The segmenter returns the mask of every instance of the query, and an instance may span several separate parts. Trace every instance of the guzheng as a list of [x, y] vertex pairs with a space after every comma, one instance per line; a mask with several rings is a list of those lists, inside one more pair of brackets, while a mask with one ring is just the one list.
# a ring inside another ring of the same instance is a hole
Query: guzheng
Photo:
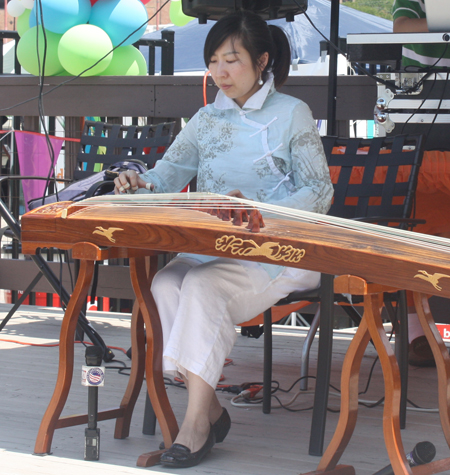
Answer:
[[[41, 207], [26, 213], [22, 218], [22, 245], [24, 254], [35, 254], [38, 248], [52, 247], [68, 249], [81, 242], [89, 242], [100, 247], [153, 250], [166, 252], [185, 252], [249, 260], [308, 269], [335, 275], [352, 274], [371, 282], [450, 298], [450, 239], [443, 238], [382, 226], [306, 212], [219, 195], [198, 193], [177, 194], [126, 195], [96, 197], [76, 203], [62, 202]], [[262, 213], [265, 225], [257, 233], [248, 228], [246, 223], [233, 223], [232, 218], [256, 209]]]

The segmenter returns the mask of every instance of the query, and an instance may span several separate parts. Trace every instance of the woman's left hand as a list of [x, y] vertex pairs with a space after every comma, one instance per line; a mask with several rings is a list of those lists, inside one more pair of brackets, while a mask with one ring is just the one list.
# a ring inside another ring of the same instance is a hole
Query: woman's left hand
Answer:
[[247, 199], [247, 200], [250, 198], [248, 198], [242, 194], [242, 193], [238, 188], [227, 193], [227, 196], [238, 197], [236, 198]]

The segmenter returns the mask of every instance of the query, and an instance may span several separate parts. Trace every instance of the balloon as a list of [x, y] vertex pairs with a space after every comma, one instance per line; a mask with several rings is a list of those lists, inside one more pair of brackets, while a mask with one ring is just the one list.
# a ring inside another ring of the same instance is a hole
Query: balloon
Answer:
[[[100, 28], [96, 26], [88, 24], [83, 24], [72, 27], [61, 38], [58, 49], [58, 57], [64, 69], [72, 75], [77, 76], [83, 73], [83, 76], [92, 76], [97, 75], [104, 71], [109, 65], [112, 59], [112, 54], [108, 54], [113, 48], [111, 41], [107, 33]], [[94, 66], [99, 60], [101, 61]]]
[[182, 0], [172, 0], [170, 6], [169, 15], [172, 23], [177, 26], [183, 26], [190, 22], [195, 17], [191, 17], [184, 14], [182, 10]]
[[[89, 19], [91, 8], [90, 0], [40, 0], [42, 5], [44, 29], [57, 33], [63, 34], [72, 27], [81, 24], [85, 24]], [[36, 2], [30, 17], [30, 26], [36, 25]], [[38, 22], [42, 24], [40, 12], [38, 8]]]
[[137, 48], [132, 45], [119, 47], [114, 50], [112, 60], [109, 66], [100, 74], [103, 76], [130, 76], [147, 75], [147, 64], [145, 59], [141, 52]]
[[66, 71], [64, 69], [63, 71], [55, 75], [56, 76], [74, 76], [72, 75]]
[[[44, 32], [42, 27], [33, 27], [26, 31], [18, 42], [17, 51], [17, 57], [19, 62], [26, 71], [34, 75], [38, 75], [43, 71], [39, 71], [39, 64], [43, 65], [44, 55]], [[58, 46], [62, 35], [56, 34], [49, 31], [45, 31], [47, 43], [47, 48], [45, 62], [45, 68], [44, 72], [46, 76], [53, 76], [64, 70], [58, 58]], [[37, 47], [37, 40], [39, 45], [39, 51]], [[39, 52], [39, 62], [38, 59], [38, 50]], [[37, 35], [38, 28], [39, 30]]]
[[[130, 45], [140, 39], [146, 29], [146, 22], [148, 19], [147, 10], [140, 0], [99, 0], [92, 8], [89, 23], [97, 26], [101, 28], [109, 35], [114, 46], [118, 45], [123, 46]], [[124, 41], [131, 33], [133, 33], [131, 37]]]
[[11, 0], [7, 5], [7, 12], [10, 16], [14, 17], [18, 17], [23, 14], [25, 10], [25, 6], [23, 4], [21, 0]]
[[149, 3], [150, 0], [141, 0], [141, 1], [144, 5], [148, 3]]
[[90, 0], [91, 4], [92, 5], [93, 5], [99, 0]]
[[25, 8], [24, 13], [17, 18], [16, 22], [16, 26], [19, 36], [22, 37], [24, 33], [30, 29], [29, 20], [31, 12], [31, 10]]
[[34, 5], [34, 0], [21, 0], [23, 4], [26, 9], [32, 9]]

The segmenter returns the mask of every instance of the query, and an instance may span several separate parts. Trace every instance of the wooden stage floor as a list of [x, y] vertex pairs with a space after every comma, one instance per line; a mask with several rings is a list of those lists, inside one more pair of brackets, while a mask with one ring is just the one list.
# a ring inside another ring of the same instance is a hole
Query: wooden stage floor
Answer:
[[[58, 347], [24, 346], [11, 341], [40, 345], [57, 343], [62, 315], [59, 309], [22, 306], [0, 334], [1, 385], [0, 390], [0, 474], [5, 475], [31, 474], [62, 475], [169, 473], [175, 471], [159, 466], [145, 469], [136, 467], [136, 460], [142, 453], [155, 450], [162, 439], [158, 428], [155, 436], [142, 435], [145, 394], [142, 389], [134, 414], [129, 439], [116, 441], [113, 437], [113, 420], [99, 423], [101, 431], [100, 460], [96, 462], [83, 461], [84, 439], [84, 426], [56, 430], [51, 455], [42, 457], [32, 455], [39, 424], [52, 394], [57, 373]], [[308, 455], [308, 450], [313, 392], [301, 393], [290, 408], [307, 410], [296, 413], [277, 408], [269, 415], [263, 415], [260, 406], [236, 407], [231, 405], [232, 394], [219, 392], [219, 398], [232, 417], [232, 428], [226, 440], [214, 448], [201, 465], [180, 471], [186, 475], [203, 474], [293, 475], [315, 470], [320, 458]], [[383, 406], [372, 408], [360, 406], [358, 422], [351, 442], [341, 459], [341, 463], [354, 465], [357, 475], [370, 475], [389, 463], [383, 441], [381, 421]], [[274, 377], [284, 389], [290, 387], [299, 376], [300, 354], [306, 330], [287, 327], [274, 327]], [[262, 376], [262, 339], [249, 339], [239, 335], [231, 356], [233, 363], [224, 368], [224, 384], [238, 384], [260, 381]], [[402, 431], [405, 449], [408, 453], [418, 442], [429, 440], [436, 446], [438, 459], [449, 456], [436, 412], [409, 411], [406, 429]], [[98, 312], [90, 312], [89, 318], [98, 332], [110, 347], [129, 349], [129, 315]], [[437, 408], [436, 369], [410, 367], [409, 399], [416, 405], [426, 408]], [[87, 388], [80, 385], [81, 367], [84, 362], [84, 347], [78, 343], [75, 352], [75, 367], [72, 389], [63, 415], [87, 412]], [[119, 374], [116, 369], [108, 369], [105, 387], [99, 389], [99, 408], [117, 407], [127, 382], [127, 376]], [[340, 367], [351, 336], [351, 331], [335, 331], [332, 384], [339, 388]], [[367, 393], [360, 397], [367, 401], [377, 401], [384, 395], [380, 363], [376, 363]], [[168, 394], [180, 423], [185, 408], [186, 396], [184, 389], [168, 386]], [[374, 348], [368, 348], [362, 366], [360, 382], [361, 391], [365, 388], [375, 356]], [[337, 422], [338, 413], [328, 412], [326, 442], [330, 440]], [[311, 354], [312, 374], [316, 372], [317, 339]], [[298, 390], [297, 384], [289, 394], [279, 393], [282, 401], [288, 402]], [[12, 306], [0, 303], [0, 321]], [[128, 365], [129, 361], [122, 351], [114, 349], [117, 358]], [[339, 397], [332, 395], [329, 408], [338, 409]], [[106, 366], [120, 366], [113, 362]]]

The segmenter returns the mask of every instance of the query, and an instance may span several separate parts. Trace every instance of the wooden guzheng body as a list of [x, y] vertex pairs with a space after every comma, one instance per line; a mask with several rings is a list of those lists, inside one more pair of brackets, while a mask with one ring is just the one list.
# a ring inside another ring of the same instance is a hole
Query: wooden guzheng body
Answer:
[[[131, 195], [93, 198], [79, 203], [62, 202], [41, 207], [26, 214], [22, 219], [22, 246], [24, 254], [32, 254], [44, 247], [71, 249], [74, 257], [81, 260], [80, 276], [64, 319], [61, 334], [60, 367], [55, 392], [42, 422], [35, 448], [35, 453], [49, 453], [54, 429], [87, 422], [87, 417], [59, 418], [70, 388], [73, 364], [73, 339], [78, 314], [86, 298], [95, 261], [116, 257], [130, 257], [130, 270], [137, 301], [132, 320], [133, 373], [120, 408], [99, 414], [99, 419], [117, 418], [115, 437], [122, 438], [128, 435], [131, 414], [141, 385], [145, 368], [149, 393], [167, 446], [174, 440], [178, 429], [165, 392], [161, 367], [161, 331], [157, 311], [149, 287], [155, 268], [155, 255], [160, 252], [186, 252], [241, 259], [302, 268], [336, 275], [335, 291], [365, 295], [365, 315], [349, 349], [343, 366], [341, 417], [334, 436], [315, 473], [354, 474], [353, 467], [337, 464], [351, 436], [356, 421], [357, 403], [357, 388], [354, 383], [365, 348], [371, 338], [379, 354], [385, 379], [386, 397], [383, 426], [387, 449], [395, 474], [436, 473], [450, 468], [450, 461], [446, 459], [411, 469], [406, 461], [398, 426], [399, 378], [398, 367], [383, 328], [379, 311], [379, 297], [382, 292], [406, 289], [414, 292], [418, 314], [433, 351], [438, 368], [441, 421], [446, 440], [450, 447], [449, 409], [447, 402], [450, 398], [450, 357], [433, 323], [424, 293], [450, 297], [450, 240], [310, 213], [301, 212], [218, 195], [190, 193], [171, 195]], [[248, 229], [247, 223], [233, 224], [229, 217], [238, 219], [246, 209], [254, 216], [256, 206], [263, 214], [264, 226], [258, 231], [259, 220]], [[158, 461], [161, 452], [154, 452], [139, 457], [138, 465], [147, 466]], [[144, 322], [147, 330], [147, 352], [145, 356], [143, 329]], [[144, 261], [150, 255], [150, 270]]]

